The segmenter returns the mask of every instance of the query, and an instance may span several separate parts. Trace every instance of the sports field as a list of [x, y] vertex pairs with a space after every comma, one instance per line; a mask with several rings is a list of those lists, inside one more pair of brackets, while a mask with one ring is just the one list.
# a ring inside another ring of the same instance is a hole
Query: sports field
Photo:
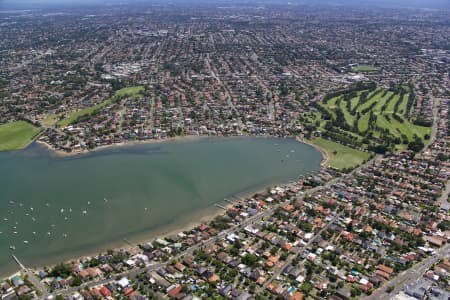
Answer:
[[358, 72], [364, 72], [371, 73], [379, 71], [377, 70], [379, 69], [373, 66], [367, 65], [360, 65], [358, 66], [352, 67], [352, 70]]

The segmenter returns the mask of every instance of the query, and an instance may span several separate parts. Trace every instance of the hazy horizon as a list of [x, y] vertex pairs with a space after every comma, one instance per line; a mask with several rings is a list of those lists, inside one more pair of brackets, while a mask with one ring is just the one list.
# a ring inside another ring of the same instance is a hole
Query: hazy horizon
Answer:
[[30, 9], [52, 7], [77, 7], [86, 6], [115, 5], [120, 4], [124, 5], [143, 4], [186, 4], [190, 3], [209, 4], [248, 4], [252, 3], [259, 4], [276, 4], [281, 5], [286, 4], [293, 4], [329, 6], [339, 6], [378, 7], [396, 8], [403, 7], [426, 8], [439, 8], [450, 9], [450, 0], [366, 0], [361, 4], [362, 0], [246, 0], [242, 1], [234, 0], [75, 0], [0, 0], [0, 10], [15, 9]]

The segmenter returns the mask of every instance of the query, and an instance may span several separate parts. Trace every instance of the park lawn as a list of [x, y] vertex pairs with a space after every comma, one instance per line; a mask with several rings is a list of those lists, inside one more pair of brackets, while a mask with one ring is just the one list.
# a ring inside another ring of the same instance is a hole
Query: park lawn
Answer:
[[314, 112], [312, 112], [308, 114], [307, 118], [307, 122], [314, 124], [318, 121], [320, 122], [319, 128], [317, 128], [318, 130], [322, 129], [325, 125], [326, 121], [322, 119], [322, 113], [318, 111]]
[[[350, 105], [350, 110], [353, 111], [358, 104], [360, 99], [360, 95], [364, 92], [368, 91], [367, 90], [363, 90], [361, 91], [357, 91], [357, 96], [349, 100], [351, 104]], [[348, 101], [344, 100], [342, 101], [345, 103]]]
[[339, 95], [337, 96], [336, 96], [328, 100], [325, 104], [325, 106], [330, 107], [331, 107], [335, 106], [337, 101], [341, 96]]
[[369, 73], [373, 72], [377, 72], [378, 70], [379, 69], [373, 66], [367, 65], [362, 65], [353, 67], [352, 66], [352, 70], [358, 72], [369, 72]]
[[399, 145], [395, 145], [395, 150], [400, 151], [406, 150], [408, 149], [408, 145], [406, 144], [397, 144]]
[[394, 108], [396, 104], [400, 99], [400, 95], [398, 94], [396, 94], [390, 102], [389, 102], [387, 107], [385, 111], [387, 113], [392, 113], [394, 112]]
[[359, 102], [359, 96], [354, 98], [353, 98], [349, 101], [351, 101], [351, 110], [353, 111], [358, 104]]
[[374, 96], [373, 95], [369, 98], [368, 99], [370, 100], [368, 100], [364, 103], [358, 106], [356, 112], [360, 112], [366, 108], [367, 108], [372, 105], [373, 102], [377, 102], [381, 95], [382, 94], [378, 94]]
[[368, 101], [358, 107], [357, 112], [360, 112], [361, 114], [361, 111], [371, 106], [374, 102], [377, 103], [372, 109], [373, 112], [379, 111], [384, 104], [386, 100], [386, 99], [393, 93], [389, 92], [384, 96], [386, 97], [382, 97], [382, 94], [384, 93], [379, 93], [374, 96], [372, 95]]
[[408, 93], [411, 92], [411, 89], [409, 85], [403, 85], [401, 86], [404, 90], [404, 91]]
[[407, 105], [409, 94], [406, 94], [402, 97], [404, 98], [399, 101], [402, 101], [398, 108], [398, 114], [405, 115], [407, 115]]
[[379, 112], [380, 112], [382, 108], [386, 103], [390, 96], [394, 94], [392, 92], [388, 92], [385, 96], [386, 97], [381, 97], [381, 94], [380, 97], [378, 99], [377, 103], [373, 109], [374, 113]]
[[362, 142], [363, 138], [362, 136], [354, 132], [348, 131], [346, 133], [355, 138], [356, 138], [357, 141]]
[[336, 97], [331, 99], [326, 103], [322, 104], [324, 108], [328, 111], [332, 118], [335, 119], [336, 117], [335, 111], [334, 110], [336, 107], [336, 102], [339, 97]]
[[[360, 111], [358, 110], [360, 103], [359, 98], [360, 94], [358, 94], [358, 97], [351, 100], [352, 101], [351, 108], [352, 106], [352, 111]], [[369, 93], [367, 97], [367, 101], [371, 100], [374, 96], [375, 92], [376, 94], [378, 90], [381, 90], [378, 87], [377, 89]], [[361, 93], [367, 91], [365, 90], [363, 91], [361, 91]], [[357, 103], [352, 103], [355, 102]]]
[[6, 124], [0, 125], [0, 151], [6, 151], [13, 150], [22, 149], [29, 145], [33, 140], [34, 137], [40, 133], [42, 129], [34, 126], [27, 122], [23, 121], [16, 121]]
[[59, 118], [58, 119], [58, 115], [53, 114], [49, 114], [42, 120], [42, 124], [45, 126], [52, 126], [56, 124]]
[[370, 93], [369, 94], [367, 98], [369, 99], [373, 98], [375, 94], [382, 93], [378, 91], [383, 90], [382, 88], [377, 88]]
[[403, 133], [408, 139], [408, 141], [412, 141], [414, 134], [423, 139], [426, 134], [431, 135], [431, 127], [418, 126], [409, 122], [402, 117], [404, 121], [403, 123], [398, 122], [397, 120], [392, 117], [392, 114], [389, 114], [390, 120], [389, 122], [386, 118], [386, 114], [379, 114], [377, 120], [377, 124], [379, 127], [388, 129], [393, 136], [400, 137]]
[[329, 110], [333, 111], [336, 107], [336, 103], [337, 101], [340, 97], [341, 96], [338, 96], [334, 97], [330, 99], [325, 103], [324, 102], [324, 107], [328, 109]]
[[308, 123], [314, 123], [316, 120], [320, 120], [320, 115], [322, 114], [318, 111], [311, 111], [305, 114], [305, 121]]
[[402, 134], [405, 134], [408, 138], [410, 141], [412, 137], [412, 133], [410, 129], [410, 126], [414, 126], [411, 124], [406, 122], [402, 124], [395, 120], [392, 116], [393, 115], [389, 115], [390, 120], [389, 121], [386, 119], [386, 115], [382, 114], [378, 114], [377, 117], [377, 126], [382, 127], [380, 128], [388, 129], [390, 133], [391, 134], [396, 137], [401, 137]]
[[430, 127], [416, 125], [412, 124], [413, 128], [413, 131], [420, 137], [425, 137], [423, 136], [427, 135], [431, 136], [432, 129], [431, 125]]
[[390, 121], [387, 120], [384, 114], [378, 114], [376, 123], [378, 127], [389, 130], [390, 134], [391, 134], [396, 137], [401, 137], [401, 133], [403, 133], [400, 129], [400, 134], [399, 132], [395, 127], [393, 124], [393, 119], [391, 115], [388, 117], [390, 117]]
[[91, 114], [95, 111], [103, 108], [107, 106], [112, 103], [112, 99], [108, 99], [103, 102], [93, 106], [80, 110], [73, 112], [67, 117], [61, 120], [56, 123], [59, 127], [64, 127], [69, 125], [75, 122], [80, 117]]
[[114, 98], [115, 97], [122, 97], [127, 96], [131, 98], [137, 98], [141, 96], [142, 96], [142, 92], [144, 91], [144, 87], [142, 86], [132, 86], [134, 87], [129, 87], [121, 89], [115, 92]]
[[369, 113], [367, 113], [367, 114], [361, 117], [358, 122], [358, 127], [359, 131], [364, 132], [368, 129], [369, 115]]
[[353, 168], [361, 164], [366, 160], [370, 158], [371, 154], [367, 152], [365, 152], [348, 147], [332, 141], [321, 138], [316, 138], [309, 141], [327, 153], [328, 159], [327, 164], [332, 167], [338, 169], [344, 169]]
[[403, 118], [402, 118], [405, 122], [401, 123], [396, 120], [392, 118], [391, 122], [393, 126], [399, 130], [399, 131], [407, 136], [409, 141], [412, 141], [413, 139], [414, 134], [423, 139], [426, 134], [430, 135], [431, 133], [431, 127], [420, 126], [409, 122]]
[[347, 109], [346, 101], [341, 101], [339, 106], [342, 111], [347, 124], [352, 127], [355, 119], [355, 116], [351, 115], [351, 114]]
[[[335, 97], [330, 99], [327, 103], [323, 104], [322, 104], [328, 112], [329, 112], [333, 119], [337, 118], [336, 117], [335, 108], [336, 110], [337, 105], [337, 101], [340, 99], [342, 99], [342, 96], [337, 96]], [[343, 100], [340, 101], [343, 102]]]
[[[331, 99], [326, 103], [321, 104], [331, 115], [335, 119], [335, 112], [338, 100], [339, 102], [339, 108], [342, 112], [346, 123], [352, 127], [357, 113], [359, 113], [358, 126], [359, 133], [367, 132], [369, 125], [369, 121], [370, 113], [373, 112], [377, 117], [376, 125], [382, 130], [373, 130], [370, 132], [374, 137], [379, 139], [386, 128], [391, 137], [401, 138], [403, 137], [410, 142], [413, 140], [415, 135], [425, 140], [425, 135], [431, 135], [431, 127], [419, 126], [414, 124], [407, 119], [406, 108], [409, 94], [404, 94], [403, 97], [388, 90], [383, 97], [383, 90], [378, 89], [368, 95], [368, 100], [359, 106], [359, 92], [358, 96], [347, 101], [343, 100], [343, 96], [337, 96]], [[344, 135], [350, 134], [362, 143], [365, 138], [352, 130], [344, 130], [339, 124], [337, 125], [344, 133]], [[393, 117], [396, 104], [400, 105], [396, 116], [402, 118], [403, 122], [399, 122]], [[407, 145], [404, 144], [395, 146], [398, 149], [404, 149]], [[371, 112], [369, 111], [363, 115], [360, 113], [371, 106]], [[326, 132], [324, 124], [321, 120], [321, 128], [317, 128]], [[347, 111], [347, 103], [351, 108], [355, 108], [355, 114], [352, 109]], [[381, 112], [382, 106], [386, 106], [385, 110]], [[391, 101], [387, 102], [387, 100], [392, 97]], [[338, 135], [336, 138], [339, 139]]]
[[61, 120], [56, 123], [59, 127], [64, 127], [76, 122], [77, 119], [83, 116], [89, 115], [103, 108], [124, 97], [137, 98], [141, 96], [141, 92], [144, 90], [144, 86], [137, 86], [131, 87], [121, 89], [115, 92], [114, 96], [96, 105], [80, 110], [70, 113], [69, 116]]

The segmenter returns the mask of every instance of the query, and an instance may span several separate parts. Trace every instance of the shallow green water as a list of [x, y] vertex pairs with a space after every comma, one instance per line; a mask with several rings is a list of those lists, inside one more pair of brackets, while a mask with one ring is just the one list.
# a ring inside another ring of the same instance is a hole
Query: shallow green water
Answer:
[[193, 141], [168, 142], [112, 148], [76, 157], [56, 157], [36, 144], [26, 150], [0, 153], [0, 257], [0, 275], [7, 275], [17, 269], [11, 258], [10, 245], [17, 247], [14, 253], [26, 265], [37, 266], [87, 254], [123, 243], [124, 238], [135, 242], [143, 236], [194, 221], [214, 208], [213, 204], [233, 195], [253, 192], [268, 185], [296, 179], [299, 175], [318, 170], [322, 159], [320, 154], [310, 146], [287, 139], [243, 138], [230, 138], [224, 139], [209, 138]]

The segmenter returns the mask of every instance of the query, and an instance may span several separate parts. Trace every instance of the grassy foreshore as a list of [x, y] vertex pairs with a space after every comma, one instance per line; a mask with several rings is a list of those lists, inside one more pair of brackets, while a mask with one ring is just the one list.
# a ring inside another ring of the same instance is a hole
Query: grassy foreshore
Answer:
[[313, 143], [309, 140], [305, 139], [297, 138], [297, 141], [304, 143], [311, 146], [312, 147], [321, 153], [323, 159], [321, 163], [321, 167], [325, 168], [328, 166], [330, 158], [329, 157], [327, 153], [324, 149]]
[[371, 155], [370, 153], [351, 148], [337, 143], [332, 141], [321, 138], [316, 138], [308, 141], [308, 143], [312, 145], [322, 153], [324, 157], [326, 157], [323, 163], [327, 166], [328, 165], [333, 168], [341, 170], [354, 168], [360, 165], [365, 161], [369, 159]]
[[24, 121], [16, 121], [14, 122], [8, 123], [0, 126], [0, 151], [6, 151], [22, 149], [29, 145], [33, 140], [42, 130]]

